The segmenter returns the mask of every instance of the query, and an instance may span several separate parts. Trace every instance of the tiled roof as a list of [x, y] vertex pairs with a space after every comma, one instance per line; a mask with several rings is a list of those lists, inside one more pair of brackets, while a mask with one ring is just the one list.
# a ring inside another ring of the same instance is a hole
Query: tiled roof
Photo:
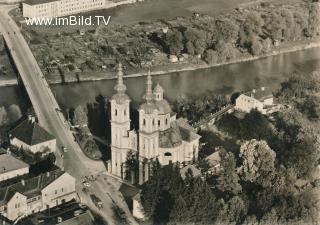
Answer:
[[190, 170], [191, 170], [194, 177], [197, 177], [201, 175], [201, 171], [193, 165], [188, 165], [184, 167], [180, 170], [180, 172], [182, 179], [185, 179], [186, 178], [186, 174], [190, 168]]
[[55, 139], [55, 137], [50, 134], [50, 133], [40, 126], [35, 122], [28, 118], [21, 123], [12, 130], [11, 130], [10, 134], [11, 136], [16, 138], [31, 146], [51, 140]]
[[182, 140], [185, 141], [190, 142], [200, 137], [196, 132], [193, 127], [189, 125], [186, 119], [180, 118], [171, 123], [171, 127], [168, 129], [164, 131], [160, 132], [159, 139], [159, 146], [162, 148], [172, 148], [178, 146], [182, 144]]
[[16, 158], [11, 155], [7, 154], [4, 154], [0, 155], [0, 174], [7, 173], [7, 172], [16, 170], [29, 167], [29, 165], [20, 160]]
[[263, 87], [259, 89], [254, 89], [251, 91], [250, 91], [243, 94], [246, 95], [250, 97], [252, 97], [260, 101], [262, 101], [267, 98], [269, 98], [273, 96], [272, 94], [272, 90], [270, 88], [266, 87]]
[[29, 198], [36, 196], [40, 194], [41, 190], [47, 186], [59, 177], [65, 173], [66, 172], [59, 170], [61, 169], [57, 169], [57, 170], [42, 174], [36, 177], [30, 178], [25, 180], [0, 189], [0, 205], [4, 204], [11, 199], [14, 194], [18, 192], [28, 197]]

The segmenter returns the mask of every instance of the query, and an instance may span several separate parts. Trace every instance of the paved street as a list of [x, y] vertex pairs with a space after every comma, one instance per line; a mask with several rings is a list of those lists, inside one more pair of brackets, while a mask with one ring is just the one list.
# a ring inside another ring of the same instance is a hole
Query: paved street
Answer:
[[[52, 133], [57, 139], [57, 145], [60, 149], [62, 145], [68, 149], [67, 153], [62, 153], [61, 148], [57, 153], [57, 165], [61, 166], [68, 172], [77, 179], [77, 189], [81, 199], [86, 199], [89, 207], [96, 211], [96, 209], [88, 198], [81, 190], [83, 188], [82, 181], [82, 177], [105, 171], [105, 167], [102, 161], [94, 161], [86, 157], [81, 150], [79, 145], [75, 140], [57, 102], [54, 97], [49, 86], [44, 77], [29, 47], [21, 33], [19, 28], [12, 19], [11, 20], [7, 13], [12, 6], [6, 6], [2, 5], [0, 8], [0, 32], [5, 37], [9, 50], [18, 70], [38, 118], [40, 124]], [[92, 190], [96, 195], [102, 199], [105, 204], [104, 209], [97, 212], [110, 224], [116, 224], [112, 217], [112, 203], [108, 196], [102, 191], [107, 189], [97, 182], [92, 185]], [[126, 215], [132, 218], [130, 213]], [[65, 155], [62, 160], [61, 154]]]

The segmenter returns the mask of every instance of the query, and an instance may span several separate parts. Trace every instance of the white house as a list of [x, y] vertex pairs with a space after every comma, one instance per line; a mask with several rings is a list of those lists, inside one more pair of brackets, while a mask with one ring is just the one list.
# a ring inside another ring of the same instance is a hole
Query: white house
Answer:
[[33, 154], [38, 153], [47, 153], [56, 151], [56, 138], [43, 128], [39, 124], [35, 122], [35, 118], [30, 116], [28, 118], [19, 124], [13, 129], [9, 132], [10, 144], [20, 149], [21, 148], [29, 151], [33, 153]]
[[1, 154], [0, 157], [0, 182], [6, 180], [23, 175], [28, 174], [29, 172], [29, 165], [18, 159], [9, 154]]
[[121, 65], [119, 65], [118, 81], [115, 87], [116, 93], [112, 97], [110, 101], [111, 105], [111, 152], [112, 174], [117, 176], [123, 178], [126, 172], [125, 163], [127, 158], [127, 154], [130, 150], [139, 154], [139, 183], [141, 184], [148, 180], [151, 172], [150, 168], [153, 161], [157, 159], [161, 165], [168, 165], [171, 161], [172, 163], [191, 164], [198, 160], [199, 141], [200, 137], [196, 132], [194, 128], [188, 124], [187, 120], [182, 118], [176, 119], [176, 115], [171, 109], [170, 105], [163, 96], [164, 92], [163, 88], [158, 83], [153, 90], [150, 72], [146, 84], [146, 92], [143, 103], [139, 106], [139, 130], [131, 130], [130, 107], [130, 97], [125, 93], [126, 87], [123, 81], [123, 74]]
[[75, 187], [75, 178], [58, 168], [57, 170], [45, 173], [35, 177], [27, 179], [0, 189], [0, 214], [12, 221], [18, 218], [27, 216], [59, 205], [77, 198]]
[[263, 114], [269, 113], [268, 112], [268, 110], [274, 106], [273, 100], [273, 96], [271, 90], [268, 88], [263, 87], [259, 89], [254, 89], [251, 91], [240, 95], [236, 100], [235, 109], [240, 111], [247, 112], [247, 113], [254, 109], [258, 110], [259, 111]]

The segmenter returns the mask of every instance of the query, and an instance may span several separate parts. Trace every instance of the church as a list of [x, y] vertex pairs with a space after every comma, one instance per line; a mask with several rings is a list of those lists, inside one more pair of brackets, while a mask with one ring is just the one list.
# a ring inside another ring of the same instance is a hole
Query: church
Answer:
[[172, 112], [170, 105], [164, 98], [164, 91], [159, 83], [153, 88], [152, 78], [149, 71], [146, 84], [146, 90], [142, 103], [138, 109], [139, 115], [139, 130], [131, 129], [130, 108], [130, 98], [126, 93], [126, 86], [123, 81], [123, 72], [121, 63], [118, 68], [117, 82], [114, 88], [116, 92], [110, 99], [111, 129], [111, 173], [123, 179], [125, 178], [127, 157], [129, 152], [136, 152], [139, 162], [139, 185], [148, 180], [150, 176], [150, 168], [152, 161], [157, 159], [161, 165], [168, 165], [170, 162], [175, 163], [179, 162], [182, 165], [191, 164], [198, 160], [199, 142], [200, 137], [193, 127], [189, 125], [187, 120], [182, 118], [176, 118], [176, 113]]

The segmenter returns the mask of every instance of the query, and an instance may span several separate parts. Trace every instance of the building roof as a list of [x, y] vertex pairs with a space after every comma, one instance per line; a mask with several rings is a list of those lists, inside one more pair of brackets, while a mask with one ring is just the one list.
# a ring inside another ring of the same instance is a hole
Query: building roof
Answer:
[[180, 170], [180, 172], [182, 179], [185, 179], [186, 177], [186, 173], [189, 171], [187, 170], [191, 170], [194, 177], [197, 177], [201, 175], [201, 171], [193, 165], [188, 165], [184, 167]]
[[271, 98], [273, 97], [272, 90], [270, 88], [266, 87], [262, 87], [259, 89], [254, 89], [251, 91], [244, 93], [244, 95], [254, 98], [260, 101], [263, 101], [264, 99]]
[[182, 144], [182, 141], [190, 142], [196, 139], [200, 138], [200, 137], [196, 132], [194, 128], [188, 124], [187, 120], [182, 118], [180, 118], [170, 123], [171, 127], [165, 131], [161, 131], [159, 137], [159, 146], [162, 148], [171, 148], [176, 147]]
[[18, 192], [23, 195], [27, 196], [27, 198], [31, 198], [40, 195], [42, 189], [43, 189], [53, 182], [55, 180], [64, 174], [65, 172], [59, 169], [57, 169], [57, 170], [45, 173], [35, 177], [30, 178], [3, 188], [0, 188], [0, 205], [6, 204], [14, 195]]
[[23, 2], [29, 5], [36, 5], [48, 3], [52, 2], [56, 2], [60, 0], [27, 0]]
[[126, 101], [130, 101], [130, 98], [127, 94], [123, 93], [118, 93], [114, 94], [111, 98], [111, 100], [115, 100], [117, 104], [122, 104], [126, 102]]
[[221, 159], [220, 156], [219, 151], [217, 151], [206, 157], [206, 159], [207, 159], [210, 166], [213, 167], [214, 167], [220, 164]]
[[10, 131], [10, 135], [18, 139], [31, 146], [34, 145], [55, 139], [56, 138], [39, 125], [32, 118], [28, 118], [22, 122], [18, 125], [12, 130]]
[[28, 168], [29, 166], [29, 165], [22, 161], [16, 158], [11, 155], [7, 154], [4, 154], [0, 155], [0, 174], [3, 174], [8, 172], [13, 171], [24, 168]]
[[155, 101], [155, 103], [156, 107], [159, 112], [159, 114], [166, 114], [171, 113], [171, 108], [168, 102], [164, 99], [163, 100]]

